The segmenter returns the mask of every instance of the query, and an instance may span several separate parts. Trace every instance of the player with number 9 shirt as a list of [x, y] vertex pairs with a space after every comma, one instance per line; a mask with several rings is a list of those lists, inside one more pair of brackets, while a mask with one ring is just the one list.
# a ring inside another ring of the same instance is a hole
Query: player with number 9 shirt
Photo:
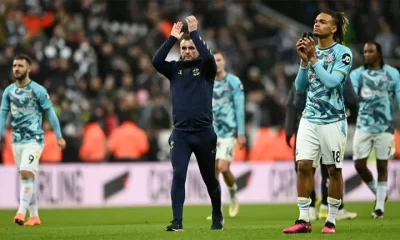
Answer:
[[[14, 222], [19, 225], [32, 226], [42, 224], [38, 212], [38, 207], [36, 189], [34, 182], [36, 173], [38, 169], [40, 157], [44, 147], [44, 132], [42, 128], [42, 123], [43, 115], [45, 112], [56, 135], [58, 145], [61, 149], [65, 148], [66, 144], [62, 136], [58, 119], [54, 110], [49, 96], [45, 88], [30, 79], [29, 75], [31, 63], [31, 59], [26, 55], [17, 55], [13, 61], [13, 75], [15, 82], [7, 87], [4, 91], [2, 97], [0, 116], [0, 133], [3, 134], [7, 119], [8, 113], [11, 112], [12, 142], [12, 148], [17, 168], [21, 179], [20, 192], [20, 203]], [[26, 212], [29, 211], [30, 218], [25, 222]]]

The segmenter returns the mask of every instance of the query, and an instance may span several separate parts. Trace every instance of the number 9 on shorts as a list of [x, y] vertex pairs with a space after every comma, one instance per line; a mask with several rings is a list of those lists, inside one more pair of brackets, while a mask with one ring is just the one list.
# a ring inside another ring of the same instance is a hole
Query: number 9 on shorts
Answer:
[[30, 171], [34, 173], [36, 173], [38, 169], [39, 161], [44, 145], [41, 145], [37, 143], [31, 143], [23, 144], [17, 143], [12, 145], [13, 152], [16, 165], [19, 171], [25, 170], [26, 171]]

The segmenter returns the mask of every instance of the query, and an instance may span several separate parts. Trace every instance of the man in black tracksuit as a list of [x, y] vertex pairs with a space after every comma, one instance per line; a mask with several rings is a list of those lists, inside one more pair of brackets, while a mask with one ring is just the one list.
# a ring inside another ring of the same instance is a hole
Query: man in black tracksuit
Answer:
[[[174, 129], [169, 139], [173, 176], [171, 194], [173, 213], [173, 220], [166, 230], [171, 231], [183, 231], [183, 207], [185, 196], [185, 183], [188, 166], [191, 154], [195, 154], [201, 174], [211, 199], [212, 207], [212, 230], [223, 230], [223, 218], [221, 210], [221, 192], [219, 182], [215, 175], [215, 162], [217, 137], [213, 128], [212, 100], [214, 79], [216, 75], [217, 67], [212, 52], [199, 35], [197, 31], [197, 19], [193, 16], [188, 16], [186, 20], [190, 35], [180, 38], [184, 35], [181, 31], [183, 26], [182, 22], [175, 23], [170, 36], [157, 51], [153, 58], [152, 62], [155, 69], [169, 79], [172, 99]], [[167, 55], [178, 39], [181, 39], [180, 46], [181, 57], [179, 61], [165, 62]]]
[[[302, 113], [305, 107], [306, 101], [306, 96], [303, 94], [296, 94], [295, 84], [293, 83], [292, 87], [289, 93], [287, 104], [285, 123], [286, 141], [288, 146], [290, 147], [290, 140], [293, 135], [296, 137]], [[345, 85], [344, 89], [344, 93], [345, 107], [353, 109], [358, 109], [358, 98], [355, 92], [352, 84], [350, 79], [347, 79]], [[321, 164], [321, 183], [322, 201], [322, 205], [327, 206], [328, 188], [328, 182], [329, 178], [328, 171], [326, 165]], [[312, 201], [310, 207], [316, 208], [315, 207], [316, 194], [314, 189], [310, 197]], [[347, 215], [340, 219], [353, 219], [356, 215], [355, 213], [345, 212]], [[344, 207], [343, 201], [338, 210], [342, 210]], [[296, 142], [295, 140], [294, 152], [293, 153], [295, 157]], [[295, 169], [297, 173], [297, 163], [295, 160]]]

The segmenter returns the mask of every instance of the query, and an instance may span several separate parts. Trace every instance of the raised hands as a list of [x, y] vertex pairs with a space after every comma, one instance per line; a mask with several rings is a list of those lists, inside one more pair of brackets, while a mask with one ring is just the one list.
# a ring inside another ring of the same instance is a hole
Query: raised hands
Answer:
[[174, 24], [171, 31], [171, 36], [173, 36], [178, 39], [180, 39], [184, 33], [182, 31], [183, 23], [180, 21], [176, 22], [178, 23], [174, 23]]
[[316, 54], [315, 41], [311, 38], [304, 38], [302, 41], [302, 46], [304, 50], [303, 51], [306, 55], [309, 61], [311, 58], [315, 58]]
[[308, 61], [308, 59], [306, 53], [304, 51], [303, 39], [302, 38], [298, 40], [296, 44], [296, 49], [298, 54], [303, 61], [303, 62], [307, 63]]
[[311, 38], [302, 38], [298, 40], [296, 44], [296, 49], [298, 54], [302, 60], [301, 64], [304, 68], [308, 63], [309, 62], [311, 62], [311, 64], [314, 64], [316, 58], [316, 54], [315, 41]]
[[188, 25], [188, 31], [191, 32], [197, 30], [198, 26], [198, 20], [193, 16], [188, 16], [186, 19], [186, 21]]
[[[184, 34], [182, 31], [183, 26], [183, 22], [181, 21], [176, 22], [178, 23], [174, 23], [174, 24], [171, 31], [171, 36], [174, 36], [175, 38], [180, 39], [183, 35]], [[188, 16], [186, 19], [186, 21], [188, 25], [188, 31], [191, 32], [197, 30], [198, 26], [198, 20], [193, 16]]]

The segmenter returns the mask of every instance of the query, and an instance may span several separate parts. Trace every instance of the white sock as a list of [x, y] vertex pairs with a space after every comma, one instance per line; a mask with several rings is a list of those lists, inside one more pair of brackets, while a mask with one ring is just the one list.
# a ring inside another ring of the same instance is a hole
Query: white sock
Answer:
[[317, 216], [316, 212], [316, 208], [314, 207], [309, 207], [309, 216], [316, 217]]
[[231, 187], [228, 187], [231, 200], [234, 199], [235, 199], [236, 195], [237, 186], [236, 183]]
[[387, 193], [387, 182], [378, 182], [377, 186], [376, 197], [376, 203], [375, 210], [376, 210], [380, 209], [383, 213], [384, 211], [384, 206], [385, 200]]
[[37, 195], [36, 186], [34, 186], [34, 188], [30, 204], [28, 208], [30, 217], [39, 217], [38, 208]]
[[328, 209], [328, 206], [324, 204], [321, 204], [320, 207], [320, 209]]
[[341, 204], [341, 200], [336, 199], [329, 197], [327, 198], [328, 206], [328, 216], [326, 220], [327, 223], [328, 221], [336, 225], [336, 217], [338, 210], [338, 209]]
[[20, 193], [20, 205], [18, 211], [18, 213], [22, 213], [25, 217], [25, 215], [31, 201], [32, 196], [34, 189], [34, 182], [32, 178], [28, 179], [23, 179], [21, 180]]
[[345, 213], [345, 210], [343, 209], [339, 209], [337, 213], [337, 215], [340, 215]]
[[371, 181], [367, 183], [366, 183], [370, 190], [376, 195], [377, 189], [377, 184], [376, 180], [373, 180]]
[[311, 202], [312, 202], [310, 198], [299, 197], [297, 200], [297, 202], [299, 209], [300, 214], [299, 215], [299, 220], [303, 220], [307, 222], [310, 222], [309, 213], [309, 209]]

